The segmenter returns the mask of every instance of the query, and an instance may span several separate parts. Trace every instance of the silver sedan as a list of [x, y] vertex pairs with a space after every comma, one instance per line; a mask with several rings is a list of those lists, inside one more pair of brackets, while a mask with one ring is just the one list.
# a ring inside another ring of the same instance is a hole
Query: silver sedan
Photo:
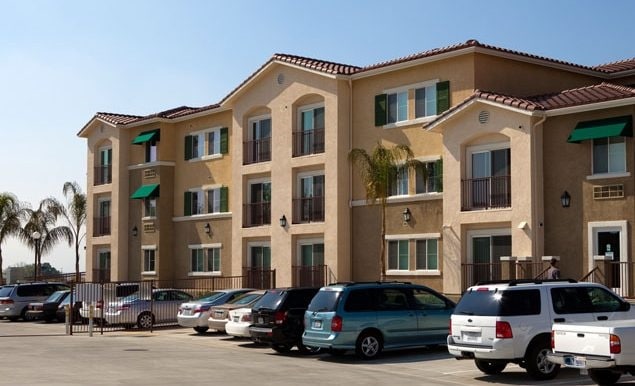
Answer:
[[133, 294], [114, 302], [110, 302], [107, 306], [103, 315], [105, 320], [109, 324], [122, 324], [128, 326], [136, 325], [140, 328], [146, 329], [151, 327], [155, 324], [168, 323], [176, 323], [176, 317], [179, 307], [183, 302], [190, 301], [193, 297], [189, 294], [180, 290], [172, 289], [156, 289], [152, 291], [152, 298], [140, 292]]

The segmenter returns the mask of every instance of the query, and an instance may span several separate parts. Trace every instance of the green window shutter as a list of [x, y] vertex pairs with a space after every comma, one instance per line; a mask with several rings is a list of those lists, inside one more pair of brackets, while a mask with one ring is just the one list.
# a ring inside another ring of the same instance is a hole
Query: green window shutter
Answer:
[[387, 120], [387, 94], [381, 94], [375, 96], [375, 126], [382, 126], [386, 124]]
[[229, 146], [228, 141], [228, 127], [224, 127], [220, 129], [220, 150], [221, 154], [227, 154]]
[[449, 81], [445, 81], [436, 83], [437, 103], [437, 115], [449, 109], [450, 105], [450, 98]]
[[438, 192], [443, 192], [443, 160], [442, 158], [438, 160], [437, 160], [435, 164], [435, 168], [436, 168], [435, 172], [438, 180]]
[[185, 160], [189, 160], [192, 159], [192, 148], [193, 140], [191, 135], [187, 135], [186, 137], [185, 135], [185, 147], [184, 151], [185, 155]]
[[223, 212], [228, 212], [228, 187], [221, 187], [220, 190], [220, 211]]
[[184, 195], [184, 216], [190, 216], [191, 214], [192, 193], [193, 192], [185, 192]]

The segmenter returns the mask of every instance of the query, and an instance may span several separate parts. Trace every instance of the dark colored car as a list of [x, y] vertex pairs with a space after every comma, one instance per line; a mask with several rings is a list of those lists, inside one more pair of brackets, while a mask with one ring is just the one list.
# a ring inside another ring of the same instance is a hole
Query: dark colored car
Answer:
[[[43, 302], [38, 302], [30, 303], [25, 315], [27, 320], [36, 320], [41, 319], [48, 323], [57, 319], [56, 313], [59, 305], [70, 293], [70, 290], [62, 290], [55, 292], [51, 295]], [[58, 319], [58, 321], [64, 321], [64, 319]]]
[[[66, 296], [58, 306], [56, 310], [56, 320], [63, 322], [66, 320], [65, 307], [66, 306], [70, 305], [71, 295]], [[72, 323], [84, 323], [83, 319], [80, 314], [80, 311], [82, 307], [82, 302], [78, 302], [74, 300], [75, 304], [72, 315], [68, 315], [72, 318]], [[72, 296], [76, 299], [76, 294]]]
[[268, 344], [277, 352], [284, 353], [290, 351], [292, 347], [297, 346], [300, 351], [305, 353], [318, 351], [315, 349], [310, 349], [302, 344], [302, 335], [304, 331], [304, 314], [309, 304], [320, 288], [280, 288], [269, 290], [252, 308], [252, 325], [250, 329], [250, 335], [253, 342]]

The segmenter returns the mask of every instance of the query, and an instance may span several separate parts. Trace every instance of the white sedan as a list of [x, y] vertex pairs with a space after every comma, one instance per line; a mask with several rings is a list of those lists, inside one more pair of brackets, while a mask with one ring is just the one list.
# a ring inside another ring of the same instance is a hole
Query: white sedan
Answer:
[[226, 289], [224, 290], [217, 290], [202, 298], [184, 303], [178, 308], [177, 321], [180, 326], [193, 328], [197, 333], [204, 333], [209, 329], [208, 324], [208, 320], [210, 316], [210, 307], [224, 304], [248, 292], [253, 291], [253, 289]]
[[225, 330], [228, 335], [236, 337], [245, 338], [249, 338], [250, 336], [249, 326], [252, 324], [251, 317], [251, 308], [242, 308], [229, 311], [229, 319], [225, 325]]

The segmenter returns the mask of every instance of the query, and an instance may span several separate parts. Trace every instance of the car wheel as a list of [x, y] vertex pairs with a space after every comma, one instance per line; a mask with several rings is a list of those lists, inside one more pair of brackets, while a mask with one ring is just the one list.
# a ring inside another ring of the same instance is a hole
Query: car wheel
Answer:
[[621, 377], [621, 373], [606, 369], [589, 369], [588, 374], [592, 380], [596, 383], [601, 386], [611, 386], [617, 383]]
[[286, 344], [273, 344], [272, 347], [273, 350], [279, 353], [287, 353], [291, 350], [291, 346]]
[[206, 332], [209, 328], [210, 327], [208, 327], [197, 326], [193, 328], [197, 333], [202, 334]]
[[309, 355], [312, 354], [318, 354], [321, 350], [321, 348], [320, 347], [316, 347], [306, 346], [302, 343], [300, 342], [298, 345], [298, 350], [303, 354]]
[[137, 326], [142, 329], [148, 329], [152, 327], [154, 323], [154, 316], [149, 312], [145, 312], [141, 314], [140, 314], [137, 319]]
[[371, 332], [363, 332], [358, 338], [356, 344], [356, 354], [361, 358], [367, 360], [376, 358], [381, 352], [383, 343], [381, 337], [377, 333]]
[[548, 380], [556, 377], [561, 366], [547, 360], [547, 354], [551, 352], [550, 341], [546, 340], [535, 342], [529, 349], [525, 358], [527, 373], [533, 378], [537, 380]]
[[508, 362], [493, 360], [475, 359], [475, 364], [478, 369], [484, 373], [488, 375], [493, 375], [500, 374], [505, 368]]

